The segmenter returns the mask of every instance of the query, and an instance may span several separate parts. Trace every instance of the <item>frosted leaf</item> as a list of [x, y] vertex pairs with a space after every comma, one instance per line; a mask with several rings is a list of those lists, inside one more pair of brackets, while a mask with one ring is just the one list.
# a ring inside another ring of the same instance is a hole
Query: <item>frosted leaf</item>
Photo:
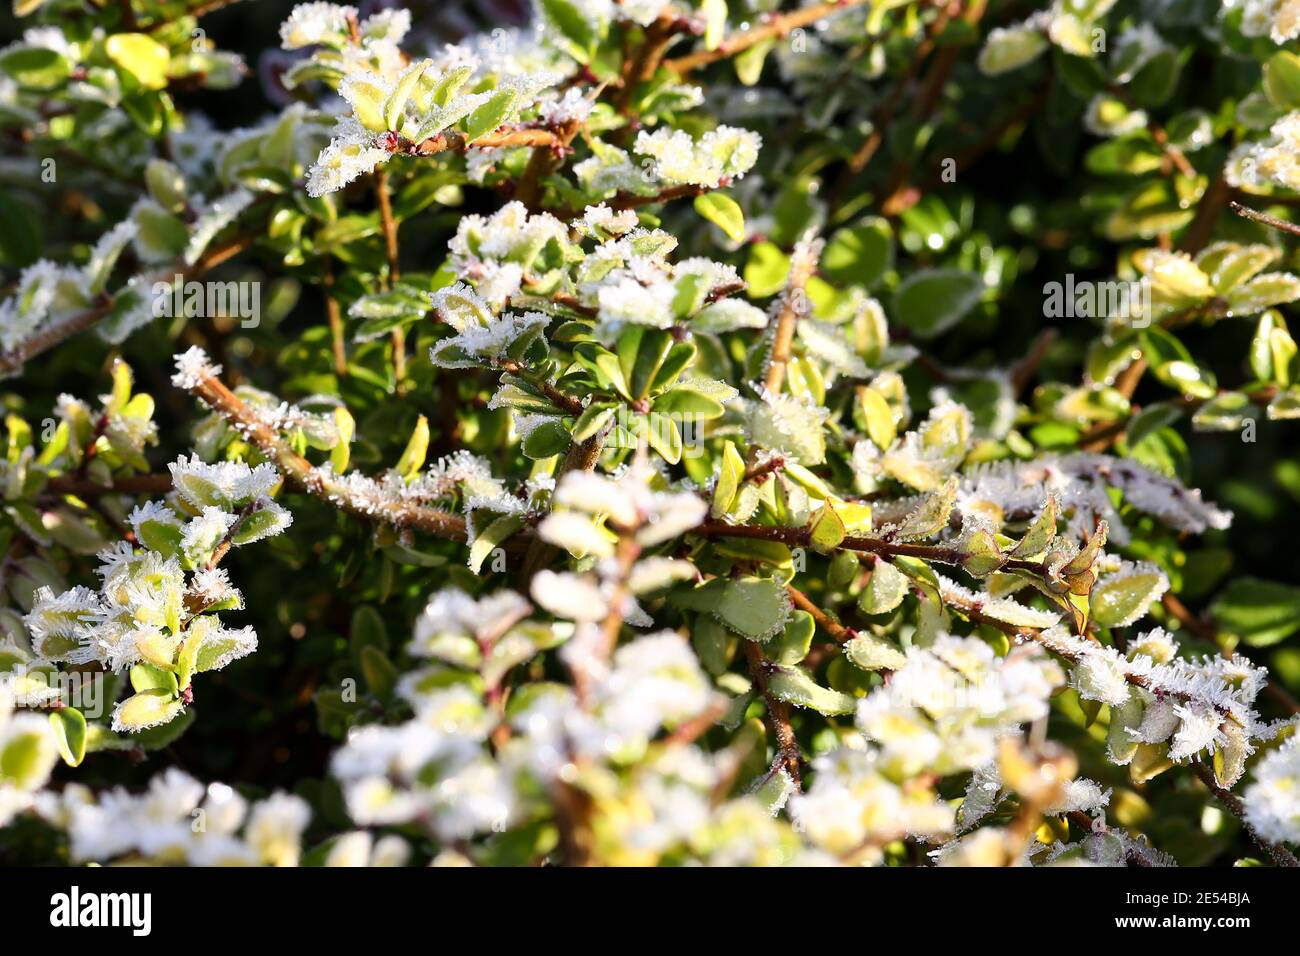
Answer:
[[995, 76], [1015, 70], [1037, 58], [1048, 48], [1048, 43], [1039, 26], [1030, 20], [1007, 28], [997, 27], [990, 31], [977, 60], [978, 69], [986, 76]]
[[1078, 778], [1069, 781], [1065, 784], [1063, 796], [1055, 803], [1044, 809], [1045, 813], [1052, 815], [1062, 815], [1074, 812], [1092, 813], [1104, 809], [1109, 803], [1112, 791], [1108, 788], [1103, 790], [1099, 784], [1086, 778]]
[[390, 158], [390, 153], [373, 145], [373, 139], [354, 118], [341, 118], [334, 130], [330, 144], [322, 150], [308, 173], [307, 191], [310, 196], [317, 197], [337, 191]]
[[1245, 789], [1243, 794], [1247, 821], [1264, 839], [1300, 845], [1300, 738], [1293, 738], [1280, 748], [1269, 753], [1254, 767], [1254, 782]]
[[586, 207], [580, 224], [574, 223], [587, 234], [601, 241], [625, 235], [637, 227], [639, 220], [634, 209], [615, 211], [604, 203]]
[[1159, 600], [1169, 586], [1169, 579], [1156, 565], [1146, 562], [1131, 564], [1124, 562], [1121, 570], [1103, 576], [1094, 587], [1090, 599], [1090, 613], [1098, 624], [1108, 627], [1126, 627], [1144, 617], [1152, 603]]
[[820, 464], [825, 460], [825, 440], [823, 425], [828, 413], [826, 409], [795, 396], [783, 393], [773, 394], [764, 391], [759, 400], [746, 402], [747, 420], [747, 431], [751, 440], [762, 447], [781, 452], [796, 459], [799, 463], [808, 466]]
[[246, 209], [252, 204], [254, 196], [245, 189], [239, 189], [216, 200], [202, 208], [196, 220], [189, 226], [190, 238], [183, 255], [186, 264], [191, 265], [197, 262], [217, 233], [230, 224]]
[[654, 170], [657, 178], [666, 183], [698, 185], [717, 189], [723, 178], [738, 179], [754, 165], [762, 139], [754, 132], [723, 125], [706, 133], [697, 141], [684, 131], [664, 127], [651, 133], [639, 132], [633, 148], [638, 153], [655, 159]]
[[358, 12], [356, 8], [324, 2], [310, 2], [296, 5], [280, 28], [281, 48], [288, 50], [324, 43], [341, 45], [347, 41], [349, 16], [355, 18]]
[[543, 540], [567, 550], [576, 555], [592, 555], [598, 557], [606, 557], [614, 554], [614, 546], [609, 537], [592, 523], [591, 519], [581, 514], [556, 512], [549, 515], [537, 526], [537, 533]]
[[764, 311], [742, 300], [728, 298], [708, 305], [691, 320], [692, 331], [714, 334], [742, 329], [752, 329], [765, 328], [768, 324], [768, 317]]
[[571, 573], [558, 573], [543, 569], [535, 575], [531, 584], [530, 593], [535, 601], [557, 617], [578, 621], [598, 621], [604, 619], [608, 611], [608, 606], [598, 586], [589, 578]]
[[833, 370], [852, 378], [865, 378], [869, 374], [866, 365], [853, 348], [843, 328], [834, 324], [806, 318], [797, 325], [797, 335], [810, 355], [824, 362]]
[[172, 384], [187, 391], [193, 391], [206, 379], [215, 377], [220, 374], [222, 367], [211, 362], [206, 352], [198, 346], [192, 346], [186, 351], [173, 357], [177, 372], [172, 376]]

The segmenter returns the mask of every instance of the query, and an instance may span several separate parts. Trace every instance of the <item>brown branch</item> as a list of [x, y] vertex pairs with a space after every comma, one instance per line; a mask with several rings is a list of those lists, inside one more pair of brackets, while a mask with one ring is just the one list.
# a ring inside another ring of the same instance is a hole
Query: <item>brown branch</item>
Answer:
[[296, 452], [256, 412], [233, 393], [214, 374], [203, 374], [186, 389], [202, 402], [220, 415], [248, 441], [252, 443], [285, 474], [288, 481], [306, 493], [327, 501], [344, 512], [367, 521], [377, 521], [399, 528], [412, 528], [435, 536], [461, 541], [466, 540], [466, 523], [461, 516], [412, 502], [366, 497], [324, 468], [318, 468]]
[[1196, 214], [1179, 244], [1180, 250], [1194, 255], [1202, 250], [1208, 244], [1223, 207], [1227, 204], [1232, 190], [1221, 172], [1210, 183], [1198, 204]]
[[1246, 809], [1243, 801], [1238, 796], [1220, 787], [1211, 769], [1199, 761], [1193, 765], [1197, 775], [1216, 798], [1227, 810], [1239, 819], [1243, 828], [1256, 844], [1266, 853], [1277, 867], [1300, 867], [1300, 862], [1290, 850], [1279, 844], [1275, 844], [1262, 837], [1246, 818]]
[[[111, 296], [89, 309], [40, 328], [16, 347], [0, 354], [0, 376], [15, 373], [29, 360], [60, 344], [75, 335], [92, 327], [112, 312], [118, 296]], [[178, 275], [185, 279], [195, 278], [213, 269], [251, 246], [258, 237], [247, 235], [235, 238], [209, 251], [192, 266], [176, 263], [144, 278], [143, 285], [150, 286], [157, 283], [170, 282]]]
[[1226, 203], [1232, 211], [1242, 217], [1265, 225], [1293, 235], [1300, 235], [1300, 225], [1257, 211], [1234, 200], [1230, 200]]
[[348, 367], [345, 340], [345, 330], [338, 301], [334, 293], [335, 278], [332, 267], [327, 257], [322, 285], [325, 301], [327, 320], [331, 335], [331, 346], [335, 373], [340, 379], [348, 375]]
[[[970, 556], [958, 548], [886, 541], [882, 539], [851, 535], [844, 538], [837, 549], [873, 554], [888, 557], [913, 557], [953, 565], [960, 564]], [[688, 533], [707, 538], [728, 537], [776, 542], [792, 547], [808, 547], [811, 543], [811, 531], [805, 528], [758, 525], [732, 525], [717, 521], [706, 521]], [[1008, 561], [1007, 566], [1021, 567], [1021, 563]], [[1039, 567], [1035, 565], [1025, 570]]]
[[796, 248], [790, 267], [790, 272], [774, 322], [773, 342], [764, 377], [764, 384], [767, 391], [774, 394], [779, 393], [784, 382], [786, 367], [792, 356], [792, 346], [798, 318], [809, 311], [805, 286], [815, 272], [821, 249], [821, 240], [802, 240]]
[[527, 377], [527, 368], [521, 363], [513, 360], [506, 359], [497, 361], [497, 366], [509, 374], [518, 378], [539, 389], [552, 404], [569, 415], [580, 416], [586, 408], [582, 400], [564, 393], [549, 381], [534, 381]]
[[560, 125], [555, 132], [558, 142], [553, 145], [545, 145], [535, 147], [515, 190], [515, 198], [521, 202], [532, 211], [536, 211], [540, 200], [545, 179], [557, 169], [564, 154], [569, 151], [573, 140], [581, 128], [582, 122], [571, 119]]
[[702, 50], [663, 62], [665, 66], [683, 76], [697, 69], [734, 56], [766, 40], [783, 38], [794, 30], [810, 25], [834, 13], [860, 5], [867, 0], [833, 0], [782, 14], [766, 14], [763, 24], [739, 32], [725, 39], [713, 50]]
[[800, 767], [801, 757], [791, 722], [791, 711], [788, 703], [775, 697], [770, 691], [768, 683], [773, 665], [765, 656], [757, 642], [743, 641], [749, 672], [753, 682], [763, 695], [767, 711], [767, 724], [776, 742], [776, 761], [773, 768], [783, 765], [792, 778], [796, 789], [802, 789]]
[[1029, 384], [1042, 361], [1059, 336], [1055, 329], [1049, 328], [1040, 332], [1035, 338], [1026, 354], [1010, 368], [1009, 375], [1013, 396], [1019, 396]]
[[614, 101], [615, 109], [626, 116], [629, 112], [632, 98], [637, 88], [652, 79], [662, 60], [667, 48], [679, 33], [685, 29], [684, 23], [672, 8], [668, 7], [645, 29], [642, 42], [636, 52], [625, 65], [622, 76], [622, 82]]
[[479, 149], [550, 146], [559, 146], [559, 138], [550, 130], [504, 126], [472, 141], [468, 140], [463, 132], [455, 130], [446, 130], [417, 143], [395, 133], [381, 134], [375, 141], [375, 146], [388, 152], [411, 156], [426, 157], [449, 151], [463, 153], [472, 148]]
[[902, 74], [893, 85], [889, 94], [874, 111], [871, 121], [871, 131], [866, 139], [847, 161], [831, 192], [831, 206], [835, 207], [855, 176], [865, 169], [881, 146], [885, 135], [893, 122], [909, 86], [935, 47], [936, 38], [946, 27], [952, 16], [951, 8], [943, 8], [928, 26], [924, 37], [918, 45]]
[[125, 32], [135, 32], [138, 28], [138, 24], [134, 10], [132, 6], [132, 0], [119, 0], [118, 5], [121, 11], [121, 23], [122, 27]]
[[820, 627], [834, 640], [839, 644], [843, 644], [856, 637], [856, 632], [834, 620], [802, 592], [791, 585], [787, 585], [786, 590], [794, 605], [812, 616], [816, 624]]
[[[392, 210], [388, 177], [382, 165], [377, 165], [374, 171], [374, 187], [379, 211], [388, 272], [387, 278], [381, 282], [381, 287], [385, 292], [400, 279], [398, 229]], [[403, 381], [406, 376], [405, 334], [401, 327], [391, 329], [390, 338], [392, 348], [395, 389], [399, 395], [404, 393]]]

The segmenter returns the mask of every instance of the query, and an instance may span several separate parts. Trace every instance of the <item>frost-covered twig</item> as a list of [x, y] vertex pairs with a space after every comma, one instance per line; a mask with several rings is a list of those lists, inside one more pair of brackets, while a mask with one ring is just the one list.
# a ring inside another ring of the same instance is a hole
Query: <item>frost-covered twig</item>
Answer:
[[833, 0], [784, 13], [769, 13], [762, 15], [762, 23], [723, 39], [713, 50], [703, 50], [665, 61], [664, 65], [683, 76], [695, 70], [721, 60], [731, 58], [764, 41], [783, 38], [793, 31], [862, 4], [866, 0]]
[[1293, 235], [1300, 235], [1300, 225], [1258, 211], [1231, 199], [1228, 204], [1234, 213], [1242, 217]]
[[809, 236], [801, 240], [796, 246], [792, 256], [789, 275], [784, 292], [779, 300], [773, 323], [773, 339], [764, 378], [765, 389], [772, 394], [779, 393], [784, 382], [786, 367], [792, 355], [792, 346], [798, 319], [810, 312], [806, 289], [809, 279], [814, 275], [824, 244], [822, 240]]
[[772, 770], [784, 769], [790, 776], [797, 791], [801, 788], [800, 753], [791, 722], [791, 706], [773, 694], [767, 683], [773, 666], [763, 653], [759, 644], [746, 640], [744, 649], [751, 679], [763, 695], [767, 711], [767, 722], [776, 744], [776, 754]]
[[1284, 846], [1265, 839], [1248, 820], [1245, 805], [1241, 798], [1220, 786], [1215, 779], [1212, 771], [1204, 763], [1198, 762], [1193, 766], [1197, 775], [1220, 803], [1240, 821], [1242, 826], [1254, 841], [1278, 867], [1299, 867], [1300, 862], [1292, 852]]
[[277, 465], [290, 481], [305, 492], [328, 501], [345, 512], [369, 520], [379, 521], [400, 528], [411, 528], [444, 538], [464, 541], [467, 535], [465, 520], [460, 516], [414, 502], [383, 495], [381, 486], [363, 488], [357, 476], [342, 478], [325, 468], [319, 468], [293, 450], [256, 411], [240, 399], [218, 378], [219, 368], [211, 366], [202, 350], [194, 348], [177, 359], [178, 372], [173, 381], [226, 419], [228, 423]]
[[[103, 301], [88, 309], [44, 326], [13, 348], [0, 354], [0, 377], [16, 372], [29, 360], [60, 344], [75, 335], [92, 327], [112, 313], [116, 300], [116, 296], [106, 296]], [[253, 235], [241, 235], [211, 249], [192, 265], [186, 265], [183, 260], [161, 268], [143, 280], [145, 288], [157, 283], [172, 283], [177, 275], [189, 280], [200, 276], [222, 264], [250, 247], [258, 237]]]
[[509, 127], [503, 127], [495, 131], [485, 134], [471, 141], [459, 130], [446, 130], [417, 143], [393, 133], [376, 138], [376, 147], [392, 153], [425, 157], [448, 151], [465, 154], [470, 148], [479, 149], [555, 146], [560, 143], [555, 134], [549, 130]]

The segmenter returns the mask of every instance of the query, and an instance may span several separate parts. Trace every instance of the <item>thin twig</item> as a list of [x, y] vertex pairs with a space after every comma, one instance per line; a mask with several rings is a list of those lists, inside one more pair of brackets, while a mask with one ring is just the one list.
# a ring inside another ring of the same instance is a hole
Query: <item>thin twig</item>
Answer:
[[[84, 311], [44, 326], [14, 348], [0, 354], [0, 376], [16, 372], [28, 361], [77, 334], [92, 327], [112, 313], [118, 296], [106, 296], [103, 301]], [[191, 266], [177, 263], [159, 270], [143, 280], [142, 285], [148, 287], [158, 283], [171, 283], [178, 274], [184, 279], [195, 278], [213, 269], [251, 246], [258, 237], [245, 234], [211, 250]]]
[[1261, 212], [1246, 206], [1234, 200], [1230, 200], [1226, 203], [1232, 211], [1242, 217], [1268, 226], [1293, 235], [1300, 235], [1300, 225], [1295, 224]]
[[773, 394], [779, 393], [783, 385], [787, 365], [792, 356], [792, 346], [798, 318], [808, 312], [806, 285], [815, 272], [820, 254], [821, 244], [820, 240], [808, 239], [797, 245], [790, 267], [790, 274], [777, 312], [773, 322], [773, 342], [764, 377], [764, 384], [767, 391]]
[[765, 22], [727, 37], [714, 50], [703, 50], [664, 61], [664, 65], [680, 75], [685, 75], [704, 66], [733, 57], [766, 40], [783, 38], [796, 29], [804, 27], [833, 14], [862, 4], [867, 0], [834, 0], [785, 13], [774, 13], [765, 15]]
[[289, 481], [304, 492], [327, 501], [345, 512], [368, 521], [377, 521], [399, 528], [411, 528], [440, 537], [461, 541], [466, 540], [466, 522], [458, 515], [414, 502], [363, 496], [350, 484], [341, 481], [326, 469], [317, 467], [296, 452], [251, 408], [226, 387], [214, 374], [202, 374], [187, 389], [203, 403], [221, 415], [243, 436], [279, 467]]
[[1193, 765], [1197, 775], [1216, 798], [1227, 810], [1239, 819], [1243, 828], [1252, 839], [1278, 867], [1299, 867], [1300, 863], [1292, 852], [1285, 847], [1267, 840], [1247, 821], [1245, 803], [1237, 796], [1221, 787], [1209, 767], [1199, 761]]
[[[388, 272], [386, 278], [381, 279], [381, 290], [388, 291], [400, 278], [398, 230], [392, 211], [388, 175], [381, 164], [374, 169], [374, 188], [379, 211]], [[403, 382], [406, 376], [405, 334], [401, 326], [391, 330], [390, 337], [393, 355], [393, 365], [395, 388], [398, 395], [404, 394]]]
[[796, 790], [802, 789], [800, 765], [801, 757], [791, 722], [791, 713], [789, 704], [773, 695], [769, 689], [768, 682], [773, 665], [764, 655], [759, 645], [752, 641], [743, 641], [749, 672], [754, 684], [763, 695], [767, 710], [767, 723], [776, 743], [776, 766], [783, 765], [793, 780]]

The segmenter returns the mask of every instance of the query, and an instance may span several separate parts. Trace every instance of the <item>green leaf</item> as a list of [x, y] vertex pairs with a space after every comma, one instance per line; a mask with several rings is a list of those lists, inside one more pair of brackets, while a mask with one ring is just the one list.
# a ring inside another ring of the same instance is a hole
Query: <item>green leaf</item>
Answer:
[[473, 142], [502, 125], [515, 108], [518, 92], [511, 87], [496, 92], [484, 103], [472, 112], [465, 120], [466, 142]]
[[57, 759], [57, 755], [49, 740], [44, 734], [34, 731], [24, 731], [9, 734], [0, 753], [0, 779], [24, 789], [35, 789], [46, 776]]
[[1211, 613], [1223, 631], [1238, 636], [1250, 646], [1261, 647], [1276, 644], [1300, 629], [1300, 587], [1249, 577], [1243, 577], [1230, 582], [1212, 604]]
[[420, 63], [407, 68], [402, 74], [395, 85], [383, 108], [386, 128], [390, 130], [400, 130], [405, 116], [405, 108], [418, 83], [432, 64], [431, 60], [425, 60]]
[[897, 436], [897, 427], [893, 411], [886, 398], [876, 389], [869, 387], [861, 387], [857, 393], [858, 399], [865, 421], [868, 438], [882, 450], [888, 449], [894, 442]]
[[771, 675], [768, 681], [769, 692], [775, 697], [799, 707], [814, 710], [826, 716], [851, 714], [856, 704], [854, 697], [820, 686], [805, 670], [789, 667], [783, 667]]
[[1284, 386], [1290, 384], [1292, 377], [1292, 369], [1297, 352], [1297, 346], [1280, 314], [1275, 310], [1268, 310], [1261, 315], [1251, 345], [1249, 356], [1252, 371], [1260, 381], [1272, 382]]
[[1270, 101], [1276, 106], [1286, 110], [1300, 109], [1300, 57], [1288, 51], [1278, 51], [1264, 65], [1263, 88]]
[[1253, 315], [1273, 306], [1292, 302], [1300, 298], [1300, 278], [1287, 273], [1267, 273], [1253, 278], [1236, 286], [1226, 294], [1229, 314], [1236, 316]]
[[50, 90], [62, 84], [70, 75], [73, 63], [57, 51], [41, 47], [22, 48], [18, 47], [0, 55], [0, 71], [11, 77], [22, 87], [34, 90]]
[[847, 535], [847, 530], [842, 519], [828, 501], [813, 516], [810, 528], [810, 545], [819, 553], [828, 554], [836, 549]]
[[167, 74], [171, 59], [168, 49], [148, 35], [140, 33], [121, 33], [110, 36], [105, 44], [105, 53], [120, 69], [132, 77], [141, 87], [151, 90], [165, 89], [167, 85]]
[[[541, 10], [546, 20], [555, 27], [559, 34], [571, 42], [571, 52], [577, 54], [587, 54], [594, 46], [596, 38], [592, 23], [587, 16], [568, 0], [541, 0]], [[587, 57], [574, 57], [583, 63], [587, 62]]]
[[399, 675], [396, 667], [385, 653], [374, 647], [366, 647], [361, 650], [360, 660], [363, 676], [370, 691], [380, 698], [386, 698], [395, 686]]
[[694, 208], [700, 216], [716, 225], [731, 239], [736, 242], [742, 242], [746, 236], [744, 215], [740, 206], [730, 197], [722, 193], [714, 192], [697, 196], [694, 200]]
[[131, 684], [133, 689], [138, 692], [158, 690], [174, 696], [179, 692], [176, 675], [172, 672], [151, 664], [141, 663], [131, 667], [129, 674]]
[[769, 640], [783, 628], [790, 612], [790, 602], [784, 587], [772, 580], [763, 578], [740, 578], [725, 582], [715, 606], [709, 609], [716, 619], [733, 631], [748, 639], [763, 642]]
[[523, 519], [518, 515], [505, 515], [498, 518], [478, 533], [470, 549], [469, 567], [475, 574], [479, 573], [483, 563], [501, 543], [523, 526]]
[[725, 441], [718, 478], [714, 488], [710, 513], [712, 517], [717, 518], [727, 514], [734, 505], [745, 470], [745, 463], [732, 441]]
[[901, 604], [908, 591], [908, 579], [893, 563], [878, 558], [867, 584], [859, 598], [859, 609], [866, 614], [882, 614], [891, 612]]
[[[161, 724], [130, 733], [121, 739], [129, 746], [134, 745], [149, 751], [159, 750], [171, 745], [185, 733], [195, 720], [196, 710], [190, 709], [173, 715]], [[92, 724], [89, 729], [93, 730], [97, 725]], [[111, 745], [105, 749], [116, 749]]]
[[900, 324], [910, 329], [923, 339], [933, 338], [956, 325], [979, 302], [984, 290], [983, 280], [978, 274], [954, 269], [924, 269], [911, 274], [899, 287], [895, 294], [893, 316]]
[[675, 420], [667, 415], [652, 411], [648, 417], [648, 427], [645, 436], [650, 447], [662, 456], [667, 463], [676, 464], [680, 461], [683, 451], [683, 440], [679, 429]]
[[867, 671], [897, 670], [906, 664], [906, 656], [889, 642], [868, 635], [862, 635], [848, 641], [844, 646], [845, 656], [856, 666]]
[[748, 287], [748, 294], [754, 298], [764, 298], [775, 294], [783, 289], [790, 269], [790, 259], [772, 242], [758, 242], [751, 245], [748, 260], [743, 272], [743, 277]]
[[701, 663], [707, 672], [716, 676], [727, 671], [734, 653], [734, 636], [714, 618], [707, 614], [698, 614], [692, 626], [692, 644]]
[[868, 289], [874, 286], [888, 269], [892, 267], [894, 255], [893, 233], [888, 221], [876, 216], [858, 225], [842, 228], [831, 235], [820, 262], [820, 271], [832, 282], [847, 285], [857, 285]]
[[775, 45], [775, 40], [767, 39], [754, 44], [742, 52], [733, 59], [733, 65], [738, 79], [744, 86], [752, 86], [756, 84], [762, 72], [763, 64], [767, 55]]
[[705, 49], [711, 51], [718, 48], [725, 33], [728, 11], [726, 0], [702, 0], [699, 7], [699, 14], [704, 18], [705, 28], [703, 38]]
[[521, 449], [526, 456], [535, 460], [545, 459], [566, 451], [571, 443], [570, 434], [559, 420], [548, 420], [537, 425], [522, 441]]
[[85, 717], [78, 709], [66, 707], [50, 713], [49, 719], [60, 755], [66, 764], [75, 767], [81, 763], [86, 753], [87, 727]]
[[430, 431], [428, 421], [424, 415], [420, 415], [404, 450], [397, 464], [396, 469], [399, 474], [409, 482], [414, 479], [422, 468], [426, 459], [430, 440]]
[[142, 691], [125, 700], [114, 713], [114, 729], [119, 728], [134, 733], [157, 727], [170, 722], [179, 716], [184, 710], [184, 702], [161, 688]]
[[572, 441], [580, 443], [598, 434], [609, 422], [617, 412], [617, 406], [606, 403], [593, 403], [586, 407], [577, 420], [572, 433]]
[[0, 191], [0, 222], [4, 222], [4, 228], [0, 230], [0, 260], [8, 265], [20, 267], [28, 265], [40, 258], [42, 246], [40, 221], [28, 206]]
[[781, 633], [767, 645], [766, 655], [774, 662], [781, 665], [795, 665], [802, 661], [809, 651], [816, 626], [814, 618], [808, 612], [801, 610], [794, 610]]
[[1162, 572], [1152, 566], [1150, 569], [1130, 574], [1105, 578], [1093, 588], [1090, 604], [1092, 618], [1098, 624], [1105, 627], [1126, 626], [1143, 617], [1152, 601], [1157, 600], [1168, 586], [1168, 581]]

